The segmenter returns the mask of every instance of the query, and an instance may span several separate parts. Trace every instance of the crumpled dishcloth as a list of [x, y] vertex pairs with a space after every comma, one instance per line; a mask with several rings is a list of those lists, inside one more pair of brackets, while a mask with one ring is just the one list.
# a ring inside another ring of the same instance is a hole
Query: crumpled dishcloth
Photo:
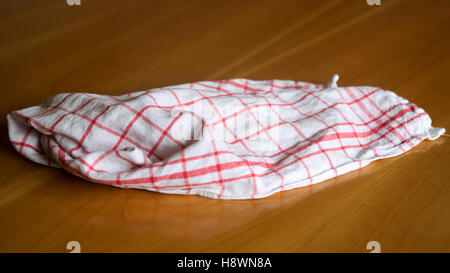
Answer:
[[192, 194], [221, 199], [246, 199], [267, 197], [277, 192], [314, 184], [360, 168], [375, 160], [395, 156], [405, 152], [426, 139], [437, 139], [446, 129], [432, 127], [429, 115], [416, 105], [390, 91], [368, 86], [350, 87], [338, 87], [336, 74], [327, 85], [281, 80], [259, 81], [236, 79], [221, 81], [205, 81], [159, 88], [117, 96], [82, 93], [62, 93], [49, 98], [44, 104], [12, 112], [7, 116], [10, 141], [18, 152], [34, 162], [53, 167], [60, 167], [89, 181], [126, 188], [135, 188], [174, 194]]

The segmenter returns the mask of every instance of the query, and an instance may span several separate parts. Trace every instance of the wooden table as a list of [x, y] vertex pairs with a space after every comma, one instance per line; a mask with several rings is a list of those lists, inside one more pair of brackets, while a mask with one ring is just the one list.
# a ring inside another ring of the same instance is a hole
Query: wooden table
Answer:
[[167, 195], [138, 190], [127, 190], [90, 183], [57, 169], [40, 166], [21, 157], [9, 143], [5, 116], [8, 112], [42, 103], [48, 96], [61, 92], [90, 92], [116, 95], [128, 92], [188, 82], [243, 77], [254, 79], [286, 79], [325, 83], [333, 73], [340, 73], [340, 85], [372, 85], [392, 90], [427, 110], [437, 127], [450, 128], [450, 0], [381, 0], [381, 6], [369, 6], [365, 0], [276, 0], [105, 1], [81, 0], [81, 6], [70, 6], [58, 0], [26, 1], [4, 0], [0, 5], [0, 62], [1, 80], [0, 219], [0, 252], [66, 252], [67, 241], [80, 241], [82, 252], [327, 252], [369, 252], [365, 245], [370, 241], [379, 241], [382, 252], [450, 251], [450, 139], [446, 135], [433, 142], [426, 141], [404, 155], [375, 162], [365, 168], [319, 184], [276, 194], [266, 199], [243, 201], [222, 201], [193, 196]]

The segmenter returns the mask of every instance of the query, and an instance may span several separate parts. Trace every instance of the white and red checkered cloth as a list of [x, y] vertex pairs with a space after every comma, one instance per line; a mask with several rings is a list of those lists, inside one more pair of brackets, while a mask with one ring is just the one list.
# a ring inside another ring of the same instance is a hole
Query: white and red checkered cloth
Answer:
[[175, 194], [195, 194], [212, 198], [233, 199], [263, 198], [280, 191], [310, 185], [360, 168], [377, 159], [396, 156], [410, 149], [425, 139], [437, 139], [445, 129], [432, 127], [430, 118], [424, 110], [391, 92], [374, 87], [336, 87], [336, 79], [327, 86], [283, 80], [259, 81], [233, 79], [226, 81], [206, 81], [160, 88], [118, 96], [112, 96], [82, 93], [66, 93], [53, 96], [43, 104], [13, 112], [8, 115], [9, 137], [16, 150], [28, 159], [44, 165], [63, 168], [73, 174], [94, 182], [126, 188], [136, 188]]

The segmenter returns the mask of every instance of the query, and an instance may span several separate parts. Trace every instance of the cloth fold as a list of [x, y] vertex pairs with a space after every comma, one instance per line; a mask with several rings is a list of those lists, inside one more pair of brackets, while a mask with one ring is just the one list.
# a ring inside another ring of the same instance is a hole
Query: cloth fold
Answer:
[[126, 188], [136, 188], [175, 194], [192, 194], [221, 199], [239, 199], [262, 198], [280, 191], [310, 185], [363, 167], [375, 160], [395, 156], [407, 151], [426, 139], [436, 139], [446, 131], [442, 128], [432, 128], [430, 116], [421, 108], [392, 92], [371, 86], [349, 87], [338, 87], [336, 74], [327, 85], [282, 80], [256, 81], [245, 79], [234, 79], [223, 81], [205, 81], [158, 88], [117, 96], [82, 93], [64, 93], [53, 96], [41, 105], [12, 112], [7, 116], [10, 141], [18, 152], [34, 162], [53, 167], [60, 167], [89, 181]]

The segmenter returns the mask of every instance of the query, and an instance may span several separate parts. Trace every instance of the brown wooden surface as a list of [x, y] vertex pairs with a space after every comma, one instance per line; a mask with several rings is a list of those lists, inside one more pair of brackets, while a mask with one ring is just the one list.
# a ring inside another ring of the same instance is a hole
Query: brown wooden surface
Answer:
[[19, 1], [3, 0], [0, 5], [1, 144], [0, 153], [0, 252], [66, 252], [67, 241], [79, 240], [82, 252], [142, 251], [175, 252], [181, 251], [254, 252], [366, 252], [367, 241], [380, 241], [382, 252], [403, 251], [450, 251], [450, 200], [449, 137], [444, 136], [436, 141], [426, 141], [404, 155], [375, 162], [363, 169], [316, 185], [280, 193], [264, 199], [245, 201], [221, 201], [193, 196], [166, 195], [137, 190], [127, 190], [90, 183], [57, 169], [40, 166], [19, 156], [8, 142], [5, 116], [7, 112], [42, 103], [48, 96], [61, 92], [86, 92], [118, 94], [187, 82], [245, 77], [252, 79], [285, 79], [323, 83], [335, 72], [341, 75], [340, 85], [372, 85], [391, 90], [424, 108], [433, 119], [433, 126], [450, 128], [450, 0], [382, 0], [382, 6], [368, 6], [365, 0], [326, 1], [322, 0], [268, 0], [98, 1], [81, 0], [81, 7], [69, 6], [62, 0]]

